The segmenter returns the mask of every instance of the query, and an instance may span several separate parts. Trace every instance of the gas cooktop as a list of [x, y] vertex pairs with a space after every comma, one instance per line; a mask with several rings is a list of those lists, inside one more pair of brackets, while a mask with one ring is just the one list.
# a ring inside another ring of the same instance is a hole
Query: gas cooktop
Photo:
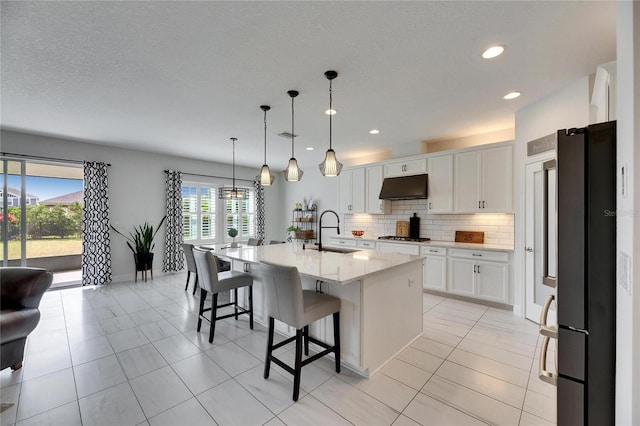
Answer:
[[430, 241], [430, 238], [412, 238], [408, 237], [392, 236], [381, 236], [377, 239], [388, 240], [400, 241], [421, 242], [425, 242]]

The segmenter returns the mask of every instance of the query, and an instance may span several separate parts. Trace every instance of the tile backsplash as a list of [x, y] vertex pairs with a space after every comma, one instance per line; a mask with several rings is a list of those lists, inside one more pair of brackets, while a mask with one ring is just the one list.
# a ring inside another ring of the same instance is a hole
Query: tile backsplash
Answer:
[[396, 221], [403, 220], [408, 221], [415, 211], [420, 218], [420, 237], [428, 237], [433, 240], [448, 241], [455, 241], [455, 231], [485, 231], [485, 244], [514, 245], [514, 214], [443, 214], [439, 215], [433, 214], [427, 214], [426, 202], [422, 200], [403, 200], [401, 201], [392, 201], [392, 210], [390, 215], [344, 214], [345, 234], [349, 236], [352, 230], [365, 230], [365, 237], [375, 238], [379, 236], [395, 234]]

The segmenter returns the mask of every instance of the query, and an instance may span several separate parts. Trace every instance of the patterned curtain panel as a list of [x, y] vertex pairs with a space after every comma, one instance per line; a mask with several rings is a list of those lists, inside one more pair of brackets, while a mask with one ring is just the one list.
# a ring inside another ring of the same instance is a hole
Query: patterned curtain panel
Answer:
[[184, 269], [184, 258], [182, 246], [183, 241], [182, 226], [182, 173], [178, 171], [165, 170], [166, 178], [166, 210], [165, 233], [165, 250], [163, 264], [163, 272], [176, 271]]
[[264, 189], [257, 179], [255, 182], [254, 180], [254, 185], [256, 204], [256, 238], [264, 240], [265, 236], [265, 216], [264, 193]]
[[89, 284], [105, 284], [112, 281], [111, 268], [111, 260], [109, 220], [107, 167], [106, 163], [92, 162], [84, 162], [84, 204], [82, 224], [82, 286]]

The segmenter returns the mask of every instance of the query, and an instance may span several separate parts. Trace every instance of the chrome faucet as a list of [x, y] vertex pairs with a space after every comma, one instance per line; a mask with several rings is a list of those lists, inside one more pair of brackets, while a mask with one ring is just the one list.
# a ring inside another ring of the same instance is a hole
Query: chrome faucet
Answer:
[[[322, 251], [322, 230], [323, 228], [330, 229], [334, 228], [337, 229], [337, 234], [340, 235], [340, 231], [339, 222], [340, 224], [339, 216], [335, 211], [331, 210], [325, 210], [325, 211], [321, 213], [319, 220], [318, 233], [318, 251]], [[322, 224], [322, 219], [325, 213], [331, 213], [335, 215], [337, 220], [337, 225], [335, 226], [331, 226], [323, 227]]]

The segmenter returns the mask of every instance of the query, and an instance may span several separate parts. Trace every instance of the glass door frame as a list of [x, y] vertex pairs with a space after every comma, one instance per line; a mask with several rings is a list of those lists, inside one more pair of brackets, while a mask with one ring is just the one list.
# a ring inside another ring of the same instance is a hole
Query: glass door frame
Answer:
[[3, 197], [2, 202], [3, 208], [2, 229], [3, 255], [2, 267], [8, 266], [8, 248], [9, 244], [8, 235], [8, 172], [8, 163], [13, 162], [20, 163], [20, 179], [21, 183], [20, 194], [20, 234], [21, 246], [20, 265], [24, 267], [27, 263], [26, 254], [26, 232], [27, 228], [26, 207], [26, 160], [6, 158], [2, 157], [2, 163], [3, 169], [2, 173], [3, 177]]

